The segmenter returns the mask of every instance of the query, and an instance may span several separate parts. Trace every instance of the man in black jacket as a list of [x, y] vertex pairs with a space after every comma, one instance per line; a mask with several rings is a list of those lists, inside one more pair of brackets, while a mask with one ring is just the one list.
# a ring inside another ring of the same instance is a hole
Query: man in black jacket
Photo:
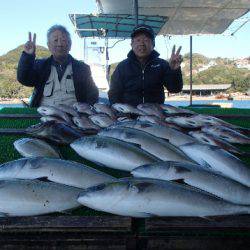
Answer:
[[132, 49], [128, 54], [128, 58], [118, 64], [111, 78], [110, 88], [108, 93], [109, 99], [111, 104], [116, 103], [127, 103], [135, 106], [141, 103], [164, 103], [165, 98], [164, 87], [165, 86], [169, 92], [176, 93], [182, 91], [183, 83], [180, 65], [182, 61], [182, 58], [180, 54], [181, 46], [175, 53], [175, 45], [173, 48], [171, 57], [169, 62], [159, 58], [159, 53], [154, 50], [155, 42], [155, 37], [153, 29], [146, 25], [138, 25], [133, 31], [131, 35], [131, 43]]
[[33, 39], [31, 33], [29, 33], [29, 41], [24, 45], [24, 50], [19, 61], [17, 72], [17, 78], [20, 83], [26, 86], [34, 87], [34, 89], [30, 104], [31, 107], [37, 107], [43, 105], [51, 105], [56, 106], [61, 104], [72, 105], [76, 102], [86, 102], [93, 105], [98, 99], [98, 90], [92, 78], [90, 68], [88, 65], [73, 58], [69, 53], [71, 46], [71, 38], [69, 33], [65, 27], [60, 25], [54, 25], [47, 31], [47, 39], [48, 47], [52, 55], [48, 58], [44, 59], [35, 59], [36, 43], [36, 34], [34, 34]]

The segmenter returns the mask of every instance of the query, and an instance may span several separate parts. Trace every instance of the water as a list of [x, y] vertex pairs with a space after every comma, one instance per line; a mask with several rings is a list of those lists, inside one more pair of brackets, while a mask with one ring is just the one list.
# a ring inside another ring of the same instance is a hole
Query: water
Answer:
[[[232, 103], [232, 107], [234, 108], [249, 109], [250, 109], [250, 100], [234, 100], [230, 101], [224, 100], [196, 100], [198, 101], [193, 100], [192, 104], [211, 104], [216, 102], [217, 103]], [[164, 103], [169, 104], [175, 106], [189, 106], [189, 100], [187, 101], [167, 101]], [[0, 109], [4, 107], [24, 107], [23, 104], [0, 104]], [[108, 103], [108, 101], [106, 98], [102, 97], [100, 97], [100, 102]]]
[[[204, 104], [221, 103], [231, 103], [233, 108], [250, 109], [250, 100], [234, 100], [230, 101], [226, 100], [194, 100], [193, 99], [192, 104]], [[189, 100], [187, 101], [167, 101], [164, 103], [169, 104], [175, 106], [189, 106], [190, 102]]]

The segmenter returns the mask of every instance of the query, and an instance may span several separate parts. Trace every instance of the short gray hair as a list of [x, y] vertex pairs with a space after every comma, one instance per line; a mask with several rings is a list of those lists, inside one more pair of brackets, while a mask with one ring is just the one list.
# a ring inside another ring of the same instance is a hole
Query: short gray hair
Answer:
[[63, 33], [67, 36], [67, 38], [71, 45], [72, 41], [71, 40], [71, 36], [67, 29], [64, 26], [60, 25], [54, 25], [48, 29], [47, 34], [47, 41], [49, 41], [49, 38], [52, 33], [57, 30], [61, 31]]

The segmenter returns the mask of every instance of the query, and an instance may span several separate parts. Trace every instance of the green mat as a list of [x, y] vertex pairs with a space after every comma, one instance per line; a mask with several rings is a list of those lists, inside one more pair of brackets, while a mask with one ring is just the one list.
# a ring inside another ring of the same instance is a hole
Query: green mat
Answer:
[[[60, 151], [64, 159], [76, 161], [82, 163], [119, 178], [122, 177], [130, 176], [129, 172], [125, 172], [117, 170], [99, 166], [82, 158], [75, 153], [69, 146], [60, 146]], [[21, 135], [15, 136], [11, 136], [1, 135], [0, 148], [0, 164], [6, 162], [20, 158], [21, 156], [15, 149], [13, 145], [14, 141], [18, 139], [25, 137]], [[0, 128], [26, 128], [31, 125], [39, 123], [41, 121], [38, 119], [12, 119], [0, 118]], [[216, 115], [225, 114], [250, 115], [250, 110], [234, 109], [208, 108], [204, 109], [196, 108], [192, 108], [195, 112], [203, 114]], [[4, 108], [0, 110], [0, 114], [37, 114], [36, 109], [32, 108]], [[106, 213], [98, 212], [88, 208], [82, 207], [77, 209], [72, 212], [73, 215], [106, 215]], [[225, 121], [244, 127], [250, 128], [250, 120], [242, 119], [225, 119]], [[238, 146], [241, 150], [246, 152], [250, 152], [250, 146], [245, 146], [242, 145]], [[249, 157], [239, 157], [247, 164], [250, 168], [250, 161]]]

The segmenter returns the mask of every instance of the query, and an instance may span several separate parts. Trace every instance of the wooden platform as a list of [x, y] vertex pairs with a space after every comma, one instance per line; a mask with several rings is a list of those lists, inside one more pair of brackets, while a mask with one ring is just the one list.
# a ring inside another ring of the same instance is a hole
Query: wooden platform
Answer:
[[231, 250], [247, 249], [250, 244], [250, 215], [216, 217], [208, 219], [194, 217], [190, 218], [173, 217], [142, 219], [136, 219], [128, 217], [116, 216], [110, 216], [52, 216], [0, 218], [0, 249], [68, 249], [86, 249], [90, 250], [99, 249], [140, 249], [144, 250], [149, 249], [176, 249], [180, 250], [189, 249], [205, 250], [210, 249], [217, 250]]

